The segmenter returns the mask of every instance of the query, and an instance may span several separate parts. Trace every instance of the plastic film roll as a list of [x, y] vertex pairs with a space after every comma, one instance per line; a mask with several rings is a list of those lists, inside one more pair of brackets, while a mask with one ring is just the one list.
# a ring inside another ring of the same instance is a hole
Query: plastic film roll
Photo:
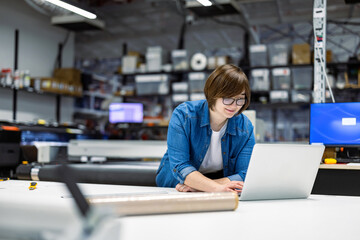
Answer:
[[207, 65], [207, 59], [205, 55], [201, 53], [197, 53], [193, 55], [191, 59], [191, 68], [196, 71], [200, 71], [205, 69]]
[[205, 212], [214, 211], [228, 211], [235, 210], [238, 205], [238, 194], [231, 192], [223, 192], [219, 193], [192, 193], [170, 194], [158, 194], [126, 196], [117, 196], [95, 197], [89, 198], [87, 199], [90, 204], [101, 207], [110, 207], [114, 209], [119, 216], [130, 215], [166, 214], [173, 213]]

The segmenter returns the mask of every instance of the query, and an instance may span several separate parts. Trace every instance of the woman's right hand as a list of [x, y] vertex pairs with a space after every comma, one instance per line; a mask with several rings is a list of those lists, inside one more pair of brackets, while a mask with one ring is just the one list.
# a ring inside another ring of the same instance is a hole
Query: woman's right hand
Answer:
[[242, 190], [244, 182], [242, 181], [231, 181], [223, 184], [219, 184], [219, 187], [215, 190], [218, 192], [233, 192], [240, 193]]

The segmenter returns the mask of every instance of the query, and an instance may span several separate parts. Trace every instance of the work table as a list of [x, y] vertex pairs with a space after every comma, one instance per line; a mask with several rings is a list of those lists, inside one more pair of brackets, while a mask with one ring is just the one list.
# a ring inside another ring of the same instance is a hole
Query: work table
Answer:
[[[317, 195], [312, 195], [307, 199], [272, 200], [262, 201], [240, 201], [238, 207], [235, 211], [228, 211], [197, 213], [152, 215], [115, 218], [113, 223], [119, 233], [119, 239], [125, 240], [138, 239], [174, 240], [193, 239], [293, 239], [321, 239], [334, 240], [343, 239], [350, 240], [359, 238], [360, 232], [358, 225], [360, 218], [360, 197]], [[42, 228], [53, 226], [63, 226], [71, 225], [76, 226], [79, 222], [79, 215], [73, 200], [66, 188], [62, 183], [52, 182], [39, 182], [35, 190], [28, 190], [30, 181], [10, 180], [8, 181], [0, 182], [0, 212], [8, 217], [0, 219], [0, 233], [16, 227], [18, 233], [25, 229], [30, 224], [33, 229], [37, 228], [36, 221], [42, 224]], [[84, 195], [126, 193], [151, 193], [166, 192], [170, 194], [176, 193], [175, 189], [165, 188], [113, 185], [88, 184], [78, 184]]]

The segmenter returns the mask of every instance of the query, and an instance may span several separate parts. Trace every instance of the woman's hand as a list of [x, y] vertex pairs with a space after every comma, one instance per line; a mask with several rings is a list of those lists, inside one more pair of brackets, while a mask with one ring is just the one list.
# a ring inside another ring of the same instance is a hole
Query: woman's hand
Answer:
[[222, 184], [220, 184], [218, 188], [215, 190], [218, 192], [233, 192], [240, 193], [242, 190], [244, 182], [242, 181], [232, 181]]
[[199, 191], [195, 189], [188, 186], [184, 184], [179, 184], [181, 183], [177, 184], [175, 188], [176, 188], [177, 191], [182, 192], [195, 192]]
[[[239, 193], [242, 191], [243, 185], [243, 181], [231, 181], [223, 184], [219, 184], [217, 188], [216, 188], [214, 192], [234, 192]], [[180, 184], [180, 183], [176, 185], [176, 190], [180, 192], [197, 192], [199, 191], [195, 189], [190, 187], [185, 184]]]

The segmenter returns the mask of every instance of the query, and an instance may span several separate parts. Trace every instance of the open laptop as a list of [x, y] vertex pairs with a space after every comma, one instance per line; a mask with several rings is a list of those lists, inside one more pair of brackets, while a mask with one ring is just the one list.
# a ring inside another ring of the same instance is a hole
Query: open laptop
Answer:
[[319, 167], [324, 151], [325, 147], [321, 145], [289, 144], [256, 144], [253, 150], [242, 192], [240, 195], [240, 200], [258, 200], [279, 199], [306, 198], [310, 195]]

